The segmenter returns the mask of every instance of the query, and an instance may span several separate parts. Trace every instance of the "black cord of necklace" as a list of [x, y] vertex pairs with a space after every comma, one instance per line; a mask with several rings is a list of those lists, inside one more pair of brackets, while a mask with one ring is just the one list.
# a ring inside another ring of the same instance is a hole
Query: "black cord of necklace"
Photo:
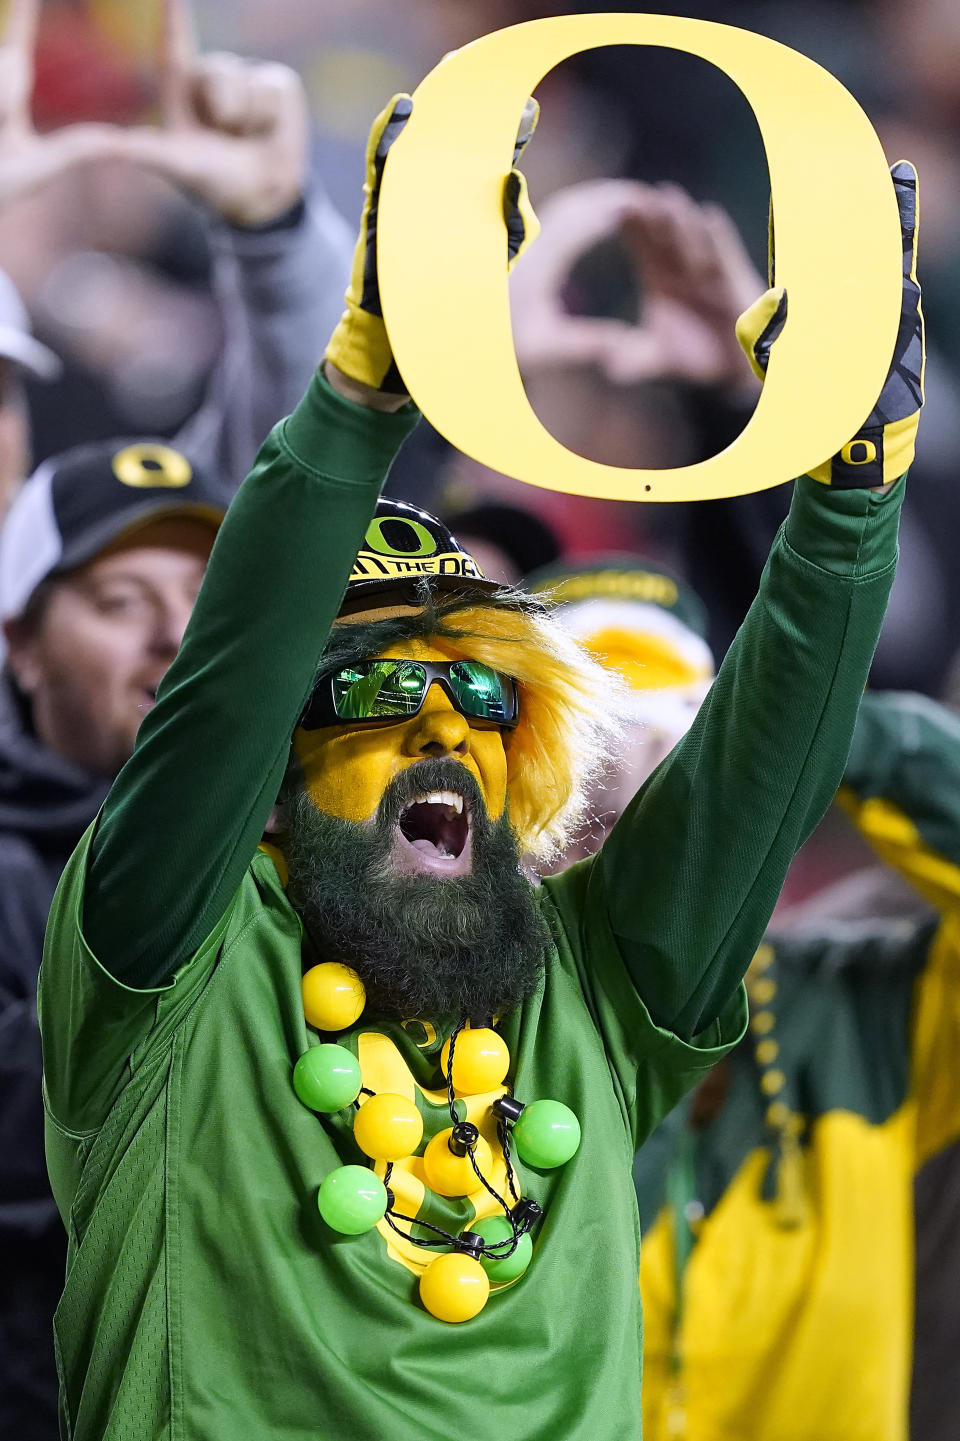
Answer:
[[[518, 1224], [507, 1200], [496, 1191], [480, 1171], [472, 1149], [468, 1148], [466, 1153], [476, 1176], [486, 1190], [502, 1209], [511, 1229], [511, 1236], [500, 1241], [487, 1243], [480, 1249], [480, 1254], [490, 1259], [506, 1259], [513, 1255], [522, 1237], [531, 1229], [532, 1223], [528, 1217]], [[397, 1212], [391, 1203], [385, 1213], [386, 1222], [397, 1234], [417, 1246], [430, 1247], [432, 1241], [419, 1239], [402, 1231], [395, 1223], [395, 1219], [420, 1226], [441, 1237], [455, 1248], [459, 1247], [459, 1239], [432, 1223]], [[467, 1018], [463, 1017], [451, 1033], [446, 1070], [448, 1106], [452, 1122], [455, 1127], [460, 1124], [453, 1084], [453, 1069], [456, 1040], [467, 1024]], [[497, 1132], [504, 1156], [510, 1190], [516, 1202], [520, 1200], [510, 1159], [508, 1133], [505, 1124], [500, 1120]], [[388, 1163], [384, 1176], [384, 1184], [388, 1185], [394, 1164]]]
[[515, 1203], [519, 1202], [521, 1198], [516, 1183], [515, 1175], [510, 1157], [509, 1130], [506, 1121], [501, 1118], [497, 1124], [497, 1135], [503, 1154], [509, 1188]]
[[[509, 1249], [502, 1254], [506, 1257], [511, 1256], [515, 1251], [522, 1233], [518, 1229], [508, 1201], [498, 1193], [481, 1173], [472, 1149], [468, 1149], [467, 1154], [475, 1174], [485, 1189], [501, 1208], [511, 1228], [512, 1235]], [[455, 1048], [457, 1039], [467, 1024], [467, 1017], [462, 1017], [450, 1036], [447, 1066], [448, 1107], [454, 1126], [460, 1123], [456, 1108], [453, 1081], [453, 1071]], [[504, 1155], [511, 1190], [517, 1200], [509, 1154], [509, 1144], [504, 1145], [503, 1137], [498, 1126], [498, 1135]]]
[[463, 1017], [456, 1025], [450, 1036], [446, 1071], [448, 1107], [453, 1125], [457, 1125], [461, 1118], [457, 1115], [453, 1080], [453, 1070], [456, 1041], [467, 1022], [467, 1018]]
[[[459, 1238], [430, 1222], [398, 1212], [391, 1205], [386, 1211], [384, 1219], [397, 1234], [414, 1245], [425, 1248], [431, 1248], [435, 1243], [430, 1239], [421, 1239], [401, 1230], [395, 1221], [402, 1221], [427, 1229], [444, 1240], [455, 1249], [459, 1249]], [[488, 1243], [479, 1249], [480, 1254], [491, 1259], [503, 1259], [512, 1255], [517, 1243], [532, 1227], [532, 1223], [528, 1218], [518, 1225], [514, 1223], [516, 1238], [505, 1238], [501, 1241]], [[385, 1176], [385, 1181], [389, 1179], [390, 1166]], [[511, 1250], [504, 1250], [508, 1245]]]

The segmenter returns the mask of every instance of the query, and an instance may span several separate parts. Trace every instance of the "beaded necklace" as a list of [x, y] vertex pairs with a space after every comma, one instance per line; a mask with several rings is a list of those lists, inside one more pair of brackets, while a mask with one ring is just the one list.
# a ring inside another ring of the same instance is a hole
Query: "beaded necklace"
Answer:
[[[513, 1284], [527, 1271], [533, 1257], [532, 1229], [544, 1214], [536, 1201], [520, 1196], [510, 1150], [527, 1164], [544, 1170], [560, 1166], [574, 1155], [580, 1143], [580, 1126], [574, 1113], [560, 1102], [544, 1099], [524, 1104], [507, 1091], [490, 1104], [505, 1169], [508, 1195], [501, 1194], [490, 1181], [494, 1152], [475, 1124], [458, 1116], [457, 1099], [501, 1089], [511, 1064], [508, 1048], [491, 1023], [473, 1027], [465, 1016], [458, 1022], [440, 1053], [451, 1125], [432, 1137], [422, 1150], [424, 1123], [415, 1101], [390, 1091], [375, 1091], [365, 1085], [359, 1060], [347, 1047], [330, 1040], [309, 1048], [297, 1061], [293, 1074], [294, 1090], [304, 1106], [327, 1115], [353, 1108], [353, 1139], [372, 1163], [384, 1165], [383, 1179], [369, 1166], [350, 1164], [338, 1167], [321, 1182], [317, 1198], [320, 1214], [331, 1228], [345, 1235], [362, 1235], [383, 1221], [408, 1243], [434, 1251], [441, 1243], [447, 1246], [429, 1262], [420, 1278], [419, 1297], [426, 1310], [441, 1321], [462, 1322], [480, 1313], [492, 1292]], [[474, 1222], [457, 1236], [430, 1222], [397, 1209], [397, 1198], [390, 1184], [395, 1164], [420, 1155], [426, 1182], [441, 1197], [466, 1197], [479, 1183], [502, 1211]], [[337, 962], [325, 962], [311, 967], [303, 976], [304, 1012], [309, 1025], [332, 1036], [354, 1025], [363, 1012], [367, 996], [356, 972]], [[413, 1225], [432, 1233], [427, 1241], [412, 1235]]]

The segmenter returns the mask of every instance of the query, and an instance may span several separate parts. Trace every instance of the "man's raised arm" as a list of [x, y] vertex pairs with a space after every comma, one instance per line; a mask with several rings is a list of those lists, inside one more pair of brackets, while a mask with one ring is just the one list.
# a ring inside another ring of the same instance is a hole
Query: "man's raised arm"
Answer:
[[[363, 368], [371, 326], [382, 330], [382, 320], [363, 311], [354, 298], [328, 347], [327, 377], [318, 373], [296, 411], [272, 432], [223, 523], [183, 644], [140, 731], [135, 752], [113, 786], [92, 842], [83, 918], [86, 942], [105, 969], [131, 987], [163, 985], [204, 939], [225, 909], [261, 837], [286, 764], [290, 739], [393, 455], [418, 417], [401, 390], [387, 394]], [[367, 194], [358, 252], [367, 255], [367, 226], [383, 157], [397, 127], [389, 107], [374, 125], [368, 151]]]
[[[639, 792], [584, 876], [551, 882], [567, 924], [591, 925], [611, 935], [634, 985], [656, 1024], [688, 1041], [713, 1027], [762, 937], [792, 856], [827, 807], [839, 783], [893, 576], [903, 482], [892, 485], [911, 462], [922, 383], [922, 331], [915, 271], [916, 178], [911, 166], [900, 163], [893, 171], [904, 237], [904, 301], [897, 347], [884, 391], [871, 417], [839, 455], [796, 483], [789, 516], [774, 543], [756, 599], [691, 730]], [[744, 317], [738, 332], [760, 374], [787, 315], [786, 294], [770, 289]], [[579, 921], [565, 895], [585, 889], [585, 919]]]

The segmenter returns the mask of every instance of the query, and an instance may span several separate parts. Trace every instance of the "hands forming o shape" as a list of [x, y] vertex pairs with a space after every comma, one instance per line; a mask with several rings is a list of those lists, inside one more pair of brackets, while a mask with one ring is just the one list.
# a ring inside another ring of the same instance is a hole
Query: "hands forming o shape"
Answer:
[[195, 196], [236, 226], [265, 225], [290, 209], [302, 195], [308, 160], [309, 111], [302, 83], [294, 70], [280, 64], [249, 61], [227, 53], [201, 55], [196, 48], [188, 0], [163, 0], [163, 22], [159, 61], [159, 124], [127, 128], [99, 122], [76, 123], [41, 135], [35, 130], [31, 113], [36, 35], [42, 0], [10, 0], [7, 21], [0, 43], [0, 209], [85, 161], [124, 158], [142, 164]]

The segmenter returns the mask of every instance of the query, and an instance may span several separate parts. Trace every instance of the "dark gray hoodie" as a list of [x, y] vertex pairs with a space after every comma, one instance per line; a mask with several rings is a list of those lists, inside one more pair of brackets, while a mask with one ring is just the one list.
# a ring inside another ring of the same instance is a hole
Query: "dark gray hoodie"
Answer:
[[5, 1280], [0, 1291], [0, 1437], [57, 1436], [56, 1397], [51, 1320], [62, 1286], [67, 1241], [48, 1184], [44, 1158], [41, 1090], [42, 1058], [36, 1011], [36, 984], [48, 911], [59, 876], [82, 833], [97, 814], [110, 780], [84, 771], [57, 756], [33, 736], [8, 674], [0, 674], [0, 1097], [0, 1266]]

